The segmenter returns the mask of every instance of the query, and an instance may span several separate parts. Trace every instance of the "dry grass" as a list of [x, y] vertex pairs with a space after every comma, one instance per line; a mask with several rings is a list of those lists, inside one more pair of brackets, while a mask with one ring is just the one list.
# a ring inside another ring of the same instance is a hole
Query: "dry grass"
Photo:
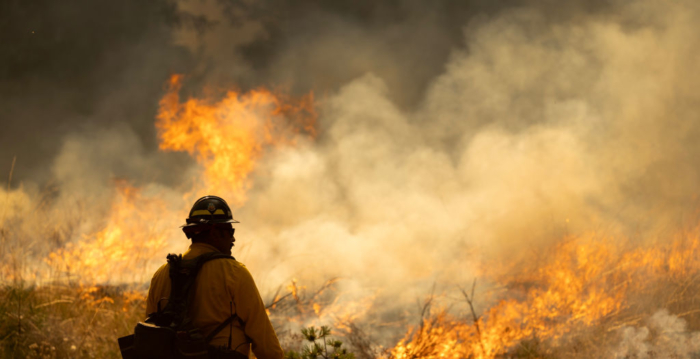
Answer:
[[32, 286], [25, 283], [17, 282], [0, 288], [0, 314], [0, 349], [2, 358], [120, 358], [116, 338], [129, 332], [145, 312], [144, 291], [132, 290], [116, 287], [56, 285]]
[[[0, 358], [44, 358], [48, 359], [71, 358], [121, 358], [116, 339], [132, 332], [134, 325], [144, 317], [147, 287], [135, 289], [124, 286], [89, 286], [74, 284], [53, 284], [38, 286], [17, 281], [13, 283], [6, 283], [0, 290]], [[284, 325], [292, 322], [301, 324], [313, 311], [312, 297], [299, 294], [279, 297], [272, 314], [282, 342], [286, 350], [300, 350], [303, 338], [297, 331], [291, 330]], [[362, 358], [368, 358], [369, 343], [358, 336], [359, 330], [351, 340], [364, 345]], [[313, 292], [317, 295], [329, 289], [330, 281], [320, 289]], [[284, 323], [279, 320], [285, 316], [283, 311], [287, 312], [289, 321]]]

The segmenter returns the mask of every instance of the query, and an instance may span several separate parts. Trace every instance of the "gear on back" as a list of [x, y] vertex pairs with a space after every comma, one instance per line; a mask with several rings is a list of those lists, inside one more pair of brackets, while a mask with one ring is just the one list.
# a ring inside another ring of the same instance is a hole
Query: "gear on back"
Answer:
[[190, 291], [194, 284], [200, 269], [208, 261], [221, 258], [226, 258], [236, 260], [232, 256], [216, 252], [210, 252], [188, 260], [183, 259], [181, 255], [170, 254], [167, 256], [171, 283], [171, 292], [166, 306], [161, 310], [160, 305], [156, 313], [150, 313], [145, 321], [137, 323], [133, 334], [118, 339], [120, 350], [124, 359], [177, 359], [185, 358], [196, 359], [209, 359], [208, 343], [224, 328], [237, 318], [242, 327], [244, 322], [235, 314], [233, 314], [205, 338], [198, 328], [194, 327], [188, 315], [188, 310], [192, 297]]

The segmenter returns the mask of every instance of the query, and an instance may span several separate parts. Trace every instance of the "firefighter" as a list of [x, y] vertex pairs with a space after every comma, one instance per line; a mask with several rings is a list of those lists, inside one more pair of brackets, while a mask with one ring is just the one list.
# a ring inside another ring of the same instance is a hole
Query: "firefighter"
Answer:
[[[250, 347], [258, 359], [283, 359], [283, 352], [267, 314], [266, 309], [251, 274], [243, 264], [231, 259], [219, 259], [207, 262], [202, 266], [193, 287], [194, 293], [188, 312], [194, 326], [200, 329], [203, 335], [207, 336], [235, 313], [240, 320], [235, 320], [224, 329], [217, 333], [209, 343], [210, 358], [248, 358]], [[214, 196], [205, 196], [195, 202], [182, 228], [186, 235], [192, 242], [187, 252], [183, 254], [183, 259], [191, 259], [205, 253], [217, 251], [230, 255], [235, 241], [233, 223], [240, 223], [233, 219], [230, 208], [222, 198]], [[147, 300], [147, 314], [155, 312], [166, 304], [171, 288], [168, 263], [157, 270], [152, 279]]]

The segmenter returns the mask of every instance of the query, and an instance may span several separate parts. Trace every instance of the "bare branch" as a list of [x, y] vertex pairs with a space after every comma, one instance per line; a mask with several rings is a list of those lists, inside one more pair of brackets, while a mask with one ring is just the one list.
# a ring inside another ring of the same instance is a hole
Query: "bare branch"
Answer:
[[483, 343], [481, 329], [479, 323], [479, 318], [476, 313], [474, 307], [473, 303], [475, 292], [476, 278], [475, 278], [472, 285], [471, 296], [463, 289], [461, 287], [460, 289], [466, 300], [469, 306], [477, 333], [479, 339], [479, 343], [483, 354], [486, 354], [485, 347]]

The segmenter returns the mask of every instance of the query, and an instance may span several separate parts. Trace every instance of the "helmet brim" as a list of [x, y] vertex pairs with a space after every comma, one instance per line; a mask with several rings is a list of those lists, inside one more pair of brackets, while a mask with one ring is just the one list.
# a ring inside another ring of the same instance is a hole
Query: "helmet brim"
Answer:
[[240, 223], [240, 222], [234, 219], [211, 219], [213, 220], [200, 219], [200, 221], [192, 223], [187, 223], [181, 226], [180, 227], [180, 228], [191, 227], [202, 225], [215, 224]]

